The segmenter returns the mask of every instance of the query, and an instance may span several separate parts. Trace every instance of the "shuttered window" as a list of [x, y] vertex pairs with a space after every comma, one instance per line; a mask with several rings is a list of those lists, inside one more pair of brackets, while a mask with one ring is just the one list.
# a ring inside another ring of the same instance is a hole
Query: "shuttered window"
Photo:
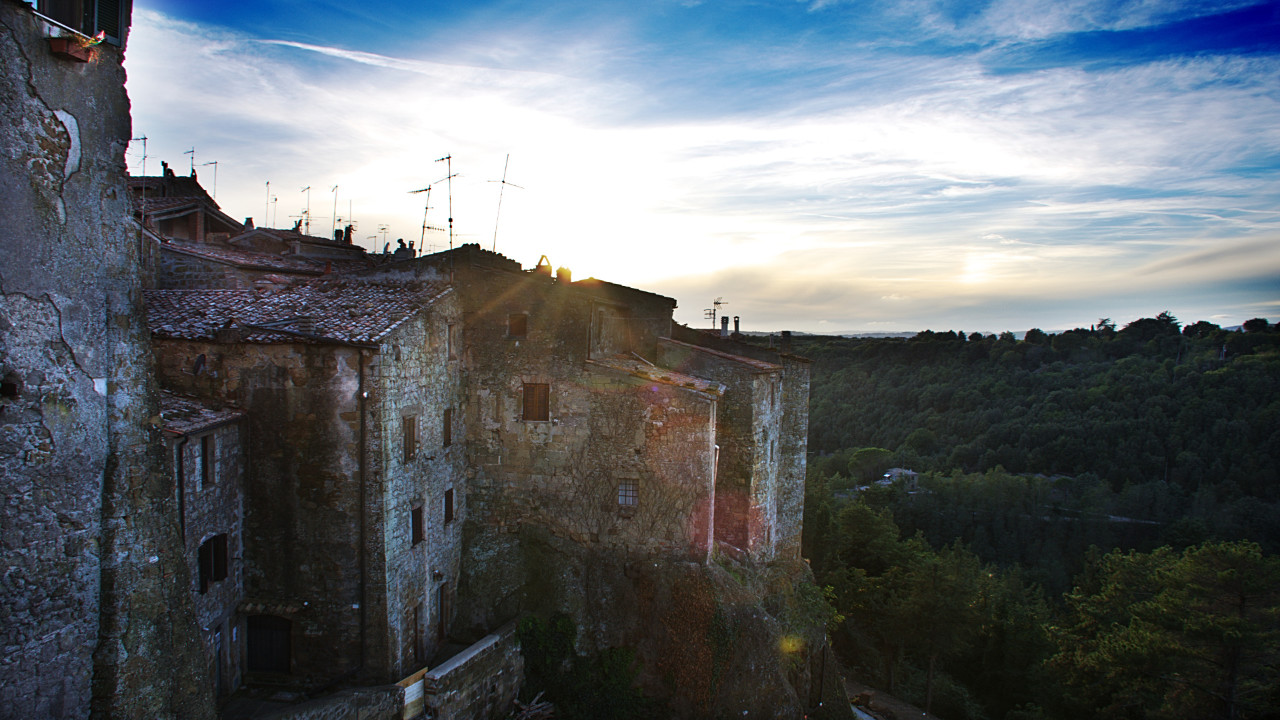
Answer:
[[96, 36], [100, 31], [104, 33], [106, 42], [116, 45], [123, 45], [124, 33], [128, 21], [125, 16], [126, 6], [124, 0], [37, 0], [37, 12], [62, 24], [89, 36]]
[[523, 388], [523, 421], [549, 421], [549, 385], [544, 383], [524, 383]]

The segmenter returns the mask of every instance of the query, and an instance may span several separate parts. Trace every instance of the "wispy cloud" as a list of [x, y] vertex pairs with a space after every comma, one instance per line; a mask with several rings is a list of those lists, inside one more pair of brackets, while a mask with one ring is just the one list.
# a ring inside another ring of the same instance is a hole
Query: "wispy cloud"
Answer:
[[[570, 44], [531, 31], [563, 15], [552, 6], [537, 16], [507, 18], [487, 10], [467, 18], [465, 41], [419, 55], [221, 30], [138, 9], [127, 62], [137, 131], [151, 136], [150, 156], [177, 159], [194, 144], [199, 160], [219, 160], [219, 202], [234, 215], [275, 214], [278, 226], [302, 212], [306, 200], [297, 188], [340, 186], [336, 197], [312, 191], [311, 214], [324, 232], [333, 215], [358, 219], [360, 240], [372, 248], [402, 236], [442, 247], [448, 236], [423, 230], [422, 196], [407, 194], [447, 174], [436, 158], [453, 154], [455, 241], [493, 244], [498, 174], [511, 153], [511, 180], [526, 188], [505, 195], [497, 249], [531, 265], [543, 252], [576, 271], [675, 294], [684, 322], [700, 322], [699, 298], [733, 294], [736, 309], [783, 327], [958, 326], [960, 312], [1023, 330], [1032, 312], [1075, 313], [1120, 316], [1146, 294], [1156, 305], [1207, 317], [1221, 308], [1175, 308], [1191, 283], [1200, 297], [1254, 307], [1273, 298], [1240, 299], [1228, 282], [1252, 250], [1256, 268], [1277, 267], [1267, 246], [1280, 230], [1280, 54], [1166, 56], [1102, 68], [1059, 63], [1017, 72], [992, 72], [1011, 45], [1070, 32], [1146, 27], [1211, 13], [1211, 9], [1169, 4], [1069, 3], [1029, 15], [1013, 3], [986, 3], [972, 13], [946, 3], [878, 5], [882, 20], [928, 24], [957, 43], [948, 53], [885, 48], [882, 40], [847, 37], [829, 21], [851, 8], [832, 2], [775, 8], [816, 22], [770, 39], [765, 53], [700, 28], [682, 31], [705, 46], [663, 46], [659, 31], [680, 20], [720, 12], [715, 6], [669, 3], [592, 28], [579, 19]], [[432, 194], [432, 226], [444, 218], [446, 185]]]

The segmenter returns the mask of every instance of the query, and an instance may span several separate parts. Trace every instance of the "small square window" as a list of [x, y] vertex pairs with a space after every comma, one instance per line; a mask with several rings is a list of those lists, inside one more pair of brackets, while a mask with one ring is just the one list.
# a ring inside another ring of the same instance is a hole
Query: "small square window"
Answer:
[[442, 434], [442, 446], [449, 447], [452, 443], [453, 410], [447, 407], [444, 411]]
[[638, 481], [634, 479], [624, 479], [619, 482], [618, 489], [618, 504], [620, 508], [629, 509], [634, 509], [638, 504]]
[[549, 421], [549, 385], [544, 383], [524, 383], [523, 388], [523, 409], [522, 418], [526, 421]]
[[450, 488], [445, 491], [444, 498], [444, 523], [448, 524], [452, 522], [454, 518], [454, 490]]
[[508, 337], [523, 337], [527, 335], [527, 325], [528, 315], [523, 313], [511, 314], [508, 317]]
[[425, 537], [425, 528], [423, 507], [420, 505], [413, 507], [411, 511], [411, 544], [415, 546], [424, 541]]

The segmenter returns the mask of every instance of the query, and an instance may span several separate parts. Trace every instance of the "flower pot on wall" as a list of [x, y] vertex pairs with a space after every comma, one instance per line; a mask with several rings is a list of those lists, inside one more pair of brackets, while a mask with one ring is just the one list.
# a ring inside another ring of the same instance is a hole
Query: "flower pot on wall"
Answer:
[[51, 52], [56, 55], [79, 62], [88, 62], [92, 56], [93, 51], [91, 47], [84, 46], [81, 42], [74, 38], [68, 37], [53, 37], [49, 39]]

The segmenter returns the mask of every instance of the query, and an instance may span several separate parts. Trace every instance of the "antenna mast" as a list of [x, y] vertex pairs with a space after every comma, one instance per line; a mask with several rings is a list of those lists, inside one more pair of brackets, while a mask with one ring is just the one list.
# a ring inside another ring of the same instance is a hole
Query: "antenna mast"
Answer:
[[334, 185], [331, 189], [334, 195], [334, 202], [331, 227], [331, 233], [336, 230], [337, 220], [336, 212], [338, 195], [337, 192], [339, 185]]
[[713, 307], [704, 310], [704, 317], [711, 320], [712, 329], [716, 329], [716, 321], [717, 315], [721, 307], [730, 303], [723, 300], [723, 297], [717, 297], [713, 302]]
[[214, 169], [213, 192], [212, 198], [216, 200], [216, 191], [217, 171], [218, 161], [213, 161], [209, 162], [200, 164], [201, 167], [212, 165]]
[[310, 209], [310, 194], [311, 186], [309, 185], [299, 191], [307, 193], [307, 204], [305, 209], [303, 212], [303, 217], [305, 224], [305, 234], [309, 235]]
[[[134, 141], [141, 141], [143, 150], [142, 157], [142, 161], [141, 176], [145, 179], [146, 173], [147, 150], [146, 145], [148, 139], [145, 135], [134, 138], [130, 139]], [[141, 190], [141, 200], [143, 201], [144, 207], [143, 211], [145, 216], [145, 197], [146, 181], [144, 179], [140, 186]]]
[[525, 189], [521, 186], [507, 182], [506, 178], [509, 165], [509, 152], [504, 163], [504, 171], [501, 181], [488, 181], [491, 182], [500, 182], [500, 191], [498, 200], [497, 211], [495, 215], [495, 227], [492, 247], [492, 251], [496, 252], [496, 240], [504, 189], [508, 185], [521, 189]]
[[451, 172], [451, 162], [452, 156], [449, 154], [435, 161], [437, 162], [444, 161], [447, 163], [447, 176], [443, 179], [448, 181], [448, 192], [449, 196], [448, 205], [448, 230], [449, 234], [450, 250], [453, 250], [453, 223], [452, 200], [452, 178], [456, 176]]

